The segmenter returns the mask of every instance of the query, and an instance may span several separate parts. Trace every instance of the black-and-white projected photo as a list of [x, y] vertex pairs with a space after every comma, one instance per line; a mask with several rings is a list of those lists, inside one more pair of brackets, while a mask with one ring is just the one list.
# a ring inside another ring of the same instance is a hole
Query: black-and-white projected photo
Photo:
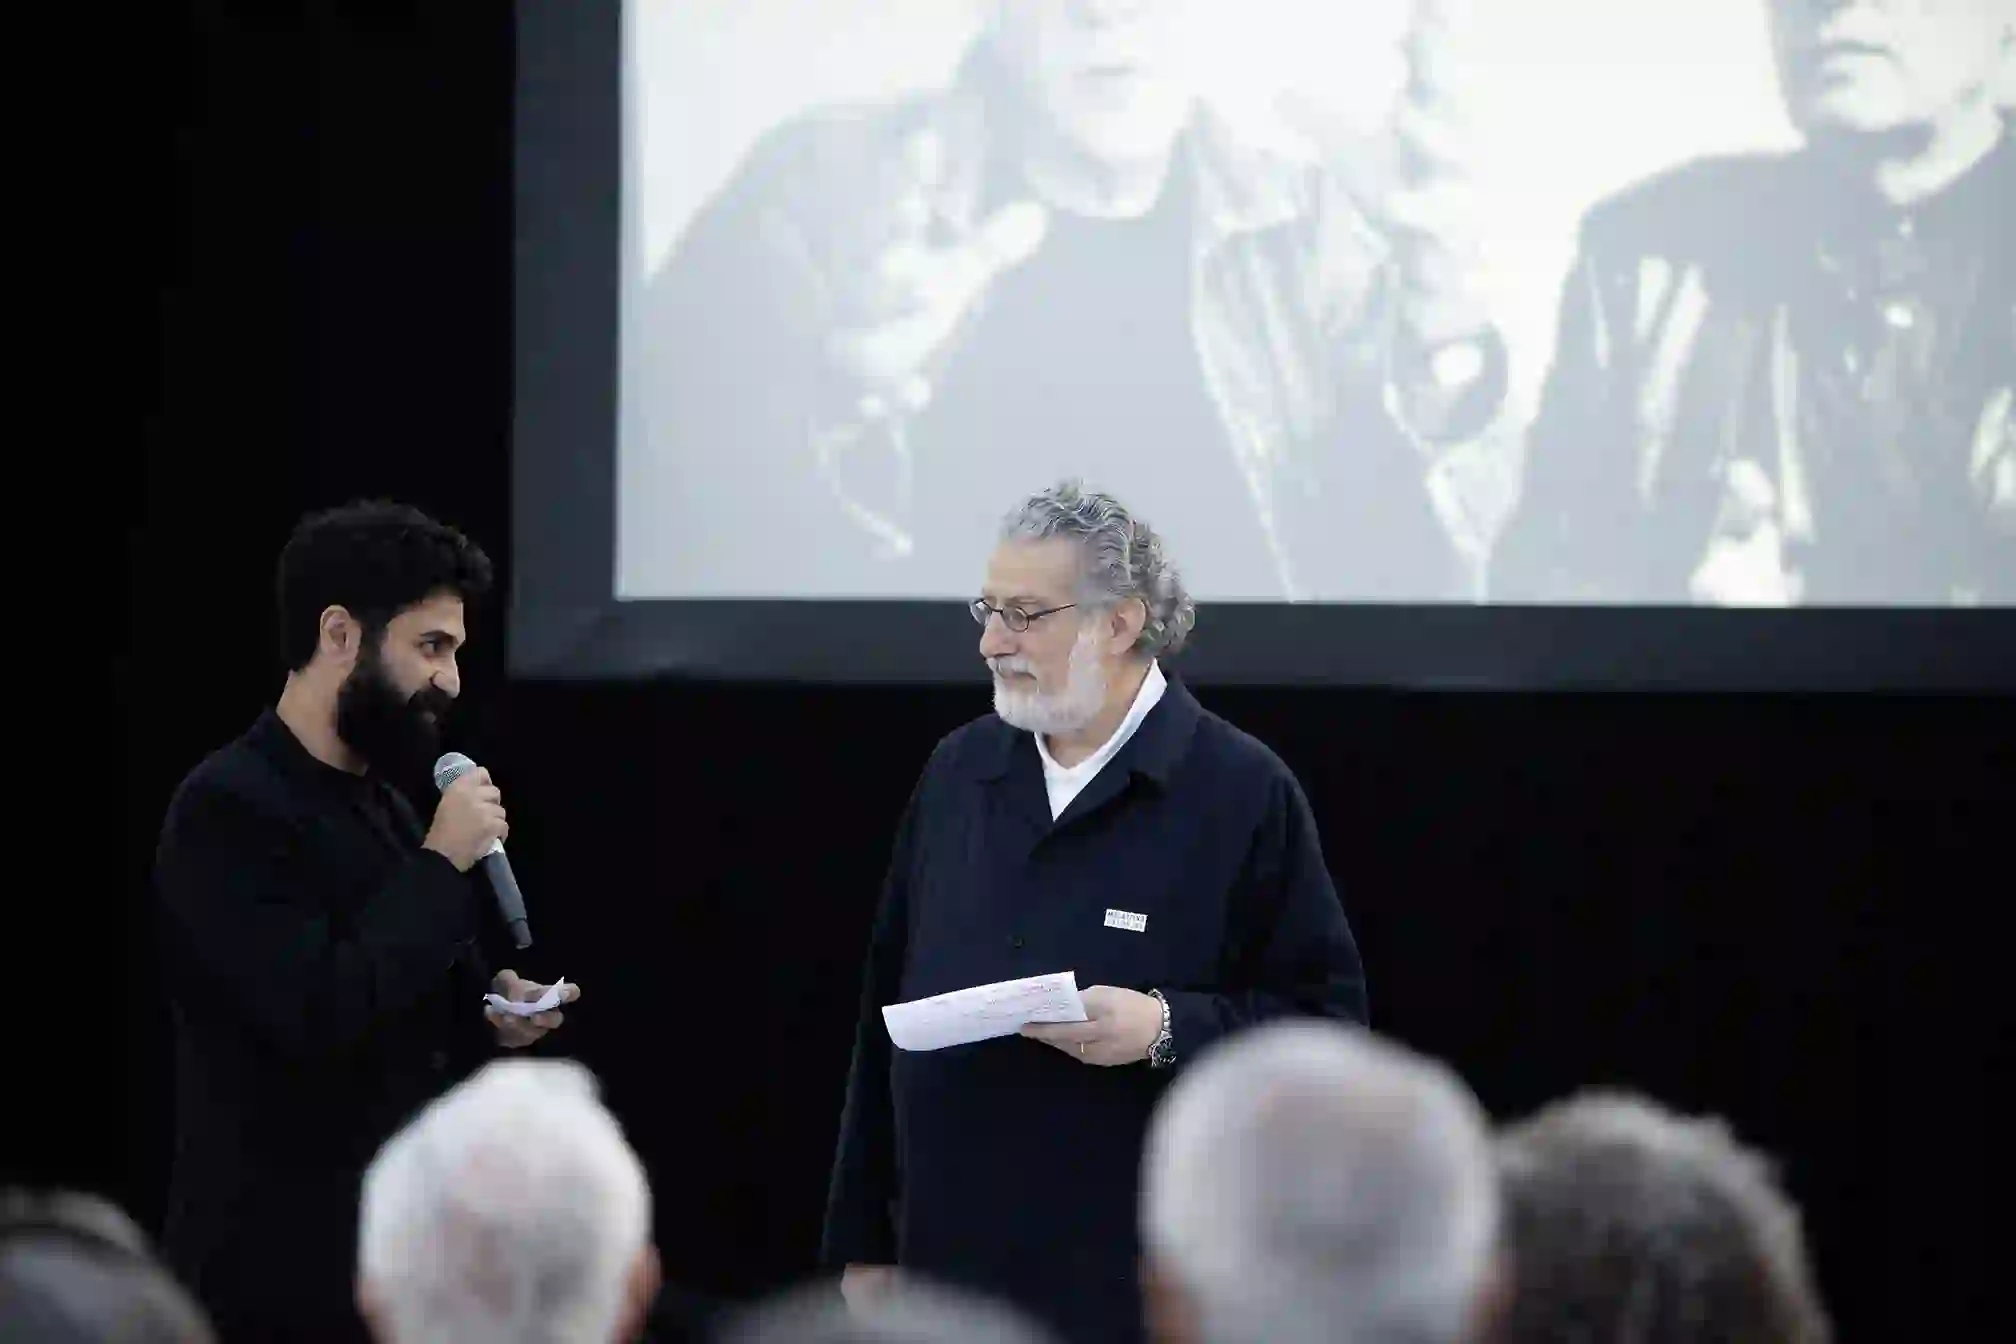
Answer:
[[627, 7], [616, 591], [620, 598], [968, 598], [1004, 510], [1066, 476], [1115, 493], [1162, 532], [1201, 602], [2016, 606], [2016, 78], [2014, 0], [636, 0]]

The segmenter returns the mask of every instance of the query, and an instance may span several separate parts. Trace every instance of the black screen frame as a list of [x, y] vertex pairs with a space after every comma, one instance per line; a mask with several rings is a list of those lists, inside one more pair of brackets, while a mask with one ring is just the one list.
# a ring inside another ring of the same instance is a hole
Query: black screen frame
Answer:
[[[831, 683], [937, 683], [978, 677], [977, 633], [959, 601], [617, 600], [615, 547], [625, 166], [624, 14], [621, 0], [581, 0], [565, 5], [516, 5], [514, 388], [512, 470], [512, 574], [506, 665], [519, 680], [626, 680], [662, 677]], [[1974, 693], [2016, 690], [2016, 610], [1858, 608], [1732, 609], [1684, 607], [1204, 603], [1183, 673], [1194, 683], [1518, 690], [1929, 691]]]

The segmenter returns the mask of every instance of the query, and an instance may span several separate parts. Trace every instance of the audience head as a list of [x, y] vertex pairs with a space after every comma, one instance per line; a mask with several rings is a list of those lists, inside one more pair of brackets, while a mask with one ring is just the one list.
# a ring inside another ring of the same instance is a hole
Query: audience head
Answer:
[[1317, 1342], [1440, 1344], [1476, 1337], [1492, 1302], [1498, 1202], [1486, 1117], [1468, 1090], [1449, 1069], [1360, 1029], [1324, 1021], [1295, 1020], [1251, 1029], [1206, 1052], [1170, 1087], [1152, 1124], [1145, 1161], [1143, 1221], [1149, 1319], [1158, 1338], [1173, 1344], [1310, 1344]]
[[30, 1339], [48, 1344], [213, 1344], [215, 1335], [201, 1308], [156, 1258], [144, 1235], [121, 1210], [93, 1196], [65, 1192], [45, 1193], [0, 1190], [0, 1325], [6, 1338]]
[[489, 1344], [605, 1344], [634, 1336], [658, 1288], [658, 1265], [650, 1237], [650, 1196], [644, 1171], [586, 1070], [569, 1061], [518, 1060], [495, 1061], [427, 1107], [382, 1148], [364, 1177], [359, 1237], [359, 1304], [381, 1344], [448, 1344], [453, 1340]]
[[715, 1337], [715, 1344], [1054, 1344], [1048, 1333], [1006, 1305], [907, 1276], [901, 1285], [869, 1305], [848, 1305], [831, 1284], [815, 1284], [783, 1293], [729, 1317]]
[[1797, 1212], [1779, 1188], [1765, 1159], [1740, 1146], [1720, 1122], [1678, 1116], [1645, 1099], [1591, 1091], [1546, 1108], [1501, 1135], [1498, 1145], [1505, 1204], [1510, 1301], [1498, 1331], [1505, 1344], [1568, 1340], [1578, 1344], [1691, 1344], [1696, 1341], [1819, 1344], [1830, 1335], [1811, 1277]]

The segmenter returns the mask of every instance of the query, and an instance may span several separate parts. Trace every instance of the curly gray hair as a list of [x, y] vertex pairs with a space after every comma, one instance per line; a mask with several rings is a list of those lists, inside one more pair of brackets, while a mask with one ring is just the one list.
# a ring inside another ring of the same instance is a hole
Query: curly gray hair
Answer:
[[1196, 621], [1195, 606], [1177, 570], [1168, 560], [1161, 537], [1112, 496], [1089, 490], [1073, 479], [1030, 496], [1004, 519], [1001, 540], [1039, 541], [1061, 536], [1078, 542], [1083, 562], [1079, 592], [1085, 604], [1109, 607], [1137, 598], [1148, 614], [1134, 651], [1146, 656], [1171, 656], [1182, 650]]

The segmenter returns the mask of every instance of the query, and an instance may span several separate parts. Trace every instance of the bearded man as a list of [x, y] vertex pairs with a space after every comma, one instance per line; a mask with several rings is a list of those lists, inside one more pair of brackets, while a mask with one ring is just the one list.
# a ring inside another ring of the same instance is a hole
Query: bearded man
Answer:
[[[995, 712], [945, 737], [926, 766], [901, 825], [874, 930], [825, 1228], [825, 1256], [852, 1301], [866, 1301], [912, 1274], [1015, 1302], [1072, 1341], [1141, 1340], [1137, 1191], [1144, 1137], [1157, 1099], [1176, 1071], [1226, 1034], [1263, 1020], [1297, 1015], [1365, 1022], [1367, 1000], [1358, 949], [1322, 856], [1316, 825], [1297, 779], [1271, 750], [1201, 706], [1163, 667], [1194, 627], [1195, 609], [1156, 534], [1115, 499], [1068, 483], [1030, 498], [1005, 520], [974, 615], [994, 682]], [[1024, 1027], [1019, 1035], [925, 1052], [893, 1052], [880, 1008], [973, 985], [1062, 971], [1075, 971], [1088, 1021]]]
[[561, 1023], [558, 1010], [521, 1018], [481, 1006], [486, 990], [529, 1001], [546, 990], [505, 970], [492, 981], [480, 945], [483, 901], [467, 872], [508, 830], [499, 792], [484, 770], [471, 771], [444, 790], [427, 828], [388, 780], [428, 767], [442, 720], [461, 689], [456, 655], [466, 642], [464, 607], [489, 591], [490, 561], [463, 535], [407, 507], [372, 502], [313, 515], [300, 522], [280, 557], [277, 591], [286, 684], [275, 706], [188, 773], [167, 808], [155, 865], [161, 939], [175, 1027], [177, 1137], [164, 1250], [178, 1275], [204, 1301], [223, 1339], [366, 1340], [353, 1295], [359, 1181], [374, 1152], [422, 1105], [473, 1071], [495, 1045], [527, 1046]]

